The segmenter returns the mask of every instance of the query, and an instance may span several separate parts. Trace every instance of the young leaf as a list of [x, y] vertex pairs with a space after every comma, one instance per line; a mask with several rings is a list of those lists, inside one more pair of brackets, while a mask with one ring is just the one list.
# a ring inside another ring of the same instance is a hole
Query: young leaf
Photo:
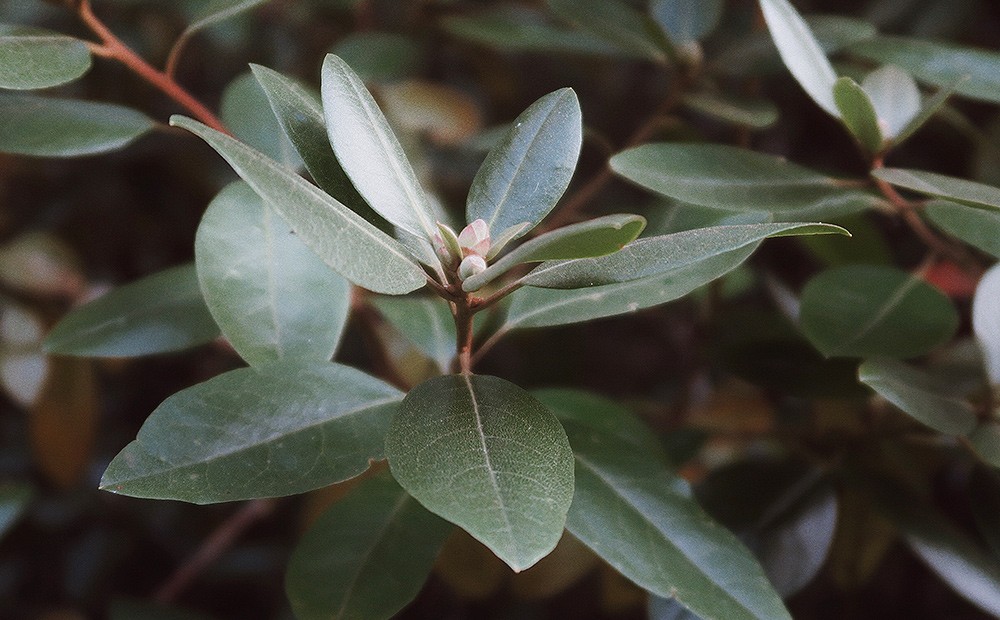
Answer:
[[928, 219], [938, 228], [979, 249], [990, 254], [996, 258], [1000, 258], [1000, 237], [995, 232], [1000, 229], [1000, 211], [992, 209], [987, 210], [958, 203], [940, 200], [935, 200], [928, 203], [923, 210]]
[[118, 288], [91, 302], [71, 311], [49, 333], [43, 345], [45, 351], [53, 354], [95, 357], [127, 357], [176, 351], [211, 341], [219, 335], [219, 330], [206, 305], [199, 288], [195, 266], [189, 264], [163, 271]]
[[881, 396], [921, 423], [944, 434], [963, 435], [971, 431], [978, 421], [974, 411], [967, 399], [955, 395], [947, 379], [892, 359], [872, 359], [864, 362], [858, 369], [859, 380], [873, 389]]
[[546, 0], [546, 4], [558, 16], [581, 27], [597, 37], [606, 41], [626, 54], [661, 62], [666, 60], [669, 45], [652, 20], [621, 0]]
[[987, 374], [992, 384], [996, 385], [1000, 384], [1000, 264], [995, 264], [983, 276], [978, 283], [973, 301], [972, 314], [973, 330], [980, 349], [983, 353], [986, 366]]
[[488, 7], [472, 16], [456, 15], [446, 17], [440, 22], [444, 29], [455, 36], [498, 49], [513, 52], [536, 52], [581, 54], [601, 56], [610, 56], [621, 53], [618, 48], [587, 32], [572, 30], [554, 26], [540, 13], [526, 6], [517, 5]]
[[1000, 103], [1000, 53], [990, 50], [970, 48], [918, 39], [892, 36], [879, 36], [850, 46], [850, 53], [881, 63], [897, 65], [921, 81], [944, 88], [954, 86], [957, 94], [987, 102]]
[[867, 92], [850, 77], [841, 77], [835, 83], [833, 89], [833, 96], [841, 119], [852, 134], [869, 154], [875, 154], [880, 152], [883, 141], [882, 131], [875, 108]]
[[325, 58], [322, 71], [322, 100], [328, 135], [337, 158], [359, 192], [373, 209], [391, 223], [424, 240], [430, 240], [436, 231], [434, 211], [389, 124], [361, 80], [341, 58], [331, 54]]
[[426, 285], [426, 275], [400, 244], [346, 207], [296, 174], [236, 140], [185, 117], [174, 116], [171, 120], [172, 124], [186, 129], [199, 136], [223, 156], [240, 176], [288, 222], [299, 237], [331, 267], [355, 284], [376, 292], [401, 295]]
[[296, 359], [306, 361], [329, 361], [337, 347], [347, 319], [351, 293], [349, 283], [330, 269], [298, 239], [285, 222], [246, 184], [237, 181], [224, 189], [212, 202], [203, 216], [196, 235], [195, 250], [199, 281], [207, 304], [226, 338], [249, 364], [258, 365], [281, 359]]
[[16, 25], [0, 24], [0, 88], [13, 89], [37, 89], [55, 86], [75, 80], [87, 72], [91, 66], [91, 55], [86, 43], [78, 39], [46, 30]]
[[788, 224], [755, 224], [718, 226], [640, 239], [628, 245], [618, 252], [601, 257], [545, 262], [520, 280], [524, 285], [545, 288], [582, 288], [651, 278], [735, 250], [757, 244], [765, 238], [773, 237], [820, 234], [849, 234], [846, 230], [834, 225], [818, 223], [792, 223]]
[[582, 116], [577, 97], [573, 90], [565, 88], [544, 96], [519, 115], [500, 143], [492, 149], [476, 175], [469, 193], [467, 207], [467, 221], [483, 219], [492, 231], [498, 233], [524, 221], [530, 224], [517, 235], [522, 235], [538, 224], [554, 207], [570, 182], [582, 145]]
[[573, 458], [564, 431], [552, 414], [540, 403], [513, 383], [490, 376], [454, 375], [434, 378], [414, 388], [406, 397], [398, 414], [394, 417], [386, 442], [386, 451], [392, 471], [399, 483], [429, 510], [462, 527], [518, 572], [531, 566], [555, 548], [563, 530], [573, 491]]
[[824, 271], [809, 281], [801, 295], [801, 329], [814, 346], [827, 357], [859, 357], [878, 356], [906, 358], [923, 354], [949, 340], [958, 326], [958, 314], [951, 302], [939, 291], [917, 277], [895, 268], [880, 266], [852, 265]]
[[971, 206], [992, 209], [1000, 209], [1000, 189], [989, 185], [929, 172], [909, 169], [882, 168], [872, 171], [872, 175], [891, 184], [924, 194]]
[[790, 617], [776, 592], [770, 587], [760, 565], [733, 534], [709, 518], [692, 498], [685, 482], [671, 473], [656, 451], [647, 448], [652, 438], [630, 437], [615, 427], [637, 427], [629, 414], [613, 406], [582, 413], [571, 400], [564, 402], [564, 392], [542, 392], [539, 398], [563, 421], [575, 455], [576, 486], [566, 528], [629, 579], [655, 595], [674, 598], [702, 617], [760, 620]]
[[455, 355], [457, 338], [455, 323], [447, 302], [437, 297], [425, 297], [375, 297], [371, 301], [377, 310], [406, 338], [429, 357], [436, 362], [441, 372], [447, 372]]
[[149, 416], [136, 437], [109, 465], [101, 480], [101, 489], [134, 497], [172, 499], [202, 504], [300, 493], [354, 477], [367, 469], [370, 460], [383, 458], [383, 443], [390, 419], [403, 395], [398, 390], [353, 368], [330, 363], [300, 364], [282, 362], [264, 366], [233, 370], [170, 396]]
[[685, 202], [729, 210], [753, 210], [773, 213], [779, 221], [834, 218], [869, 208], [879, 202], [873, 194], [847, 187], [840, 181], [774, 156], [722, 145], [705, 144], [659, 143], [640, 146], [619, 153], [610, 160], [611, 167], [620, 176], [660, 194]]
[[650, 11], [653, 17], [666, 33], [671, 43], [675, 45], [684, 45], [699, 41], [712, 31], [718, 23], [721, 17], [724, 4], [722, 0], [655, 0], [650, 7]]
[[268, 98], [253, 75], [248, 72], [240, 75], [230, 82], [223, 93], [220, 115], [224, 125], [241, 141], [287, 167], [293, 169], [300, 169], [303, 163], [272, 111]]
[[138, 111], [116, 105], [19, 94], [0, 94], [0, 117], [5, 120], [0, 126], [0, 152], [45, 157], [69, 157], [102, 153], [120, 149], [154, 128], [153, 121]]
[[833, 88], [837, 78], [832, 66], [804, 20], [787, 0], [759, 0], [760, 6], [774, 42], [785, 65], [810, 97], [822, 108], [834, 117], [839, 117], [838, 108], [833, 97]]
[[543, 234], [523, 244], [490, 266], [484, 271], [464, 281], [463, 288], [468, 291], [477, 290], [514, 266], [523, 263], [601, 256], [615, 252], [634, 240], [642, 231], [645, 226], [645, 218], [633, 215], [610, 215], [571, 225]]
[[284, 586], [296, 617], [302, 620], [357, 619], [380, 620], [392, 617], [416, 597], [430, 572], [440, 549], [453, 528], [450, 524], [424, 509], [397, 484], [386, 471], [363, 482], [319, 517], [302, 538], [290, 558]]
[[893, 65], [885, 65], [868, 74], [862, 82], [861, 87], [867, 95], [874, 109], [881, 132], [887, 140], [898, 142], [902, 131], [906, 128], [913, 118], [921, 112], [922, 103], [920, 93], [913, 79], [907, 72]]

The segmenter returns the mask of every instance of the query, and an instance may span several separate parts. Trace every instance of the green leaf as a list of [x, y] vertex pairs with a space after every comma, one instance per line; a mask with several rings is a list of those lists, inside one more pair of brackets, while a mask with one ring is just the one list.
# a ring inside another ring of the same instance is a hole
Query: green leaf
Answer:
[[69, 157], [102, 153], [122, 148], [154, 128], [154, 122], [140, 112], [117, 105], [17, 94], [0, 94], [0, 117], [5, 121], [0, 127], [0, 151], [14, 154], [47, 157]]
[[943, 108], [948, 99], [955, 91], [957, 87], [965, 79], [964, 77], [951, 84], [941, 88], [931, 97], [922, 103], [919, 110], [897, 133], [892, 141], [897, 144], [904, 141], [919, 129], [939, 111]]
[[791, 223], [787, 224], [757, 224], [718, 226], [640, 239], [626, 246], [621, 251], [601, 257], [545, 262], [520, 280], [524, 285], [545, 288], [582, 288], [652, 278], [688, 265], [702, 262], [712, 257], [749, 246], [755, 246], [764, 239], [771, 237], [822, 234], [849, 234], [846, 230], [834, 225], [818, 223]]
[[333, 52], [347, 63], [363, 80], [396, 80], [412, 76], [422, 62], [422, 48], [412, 39], [402, 35], [385, 32], [364, 31], [349, 34], [339, 41]]
[[982, 423], [973, 430], [968, 436], [968, 440], [983, 461], [995, 467], [1000, 468], [1000, 423], [993, 421]]
[[551, 25], [540, 13], [525, 6], [513, 5], [489, 7], [470, 16], [455, 15], [445, 17], [440, 22], [444, 29], [455, 36], [494, 48], [511, 52], [537, 52], [582, 54], [602, 56], [614, 55], [620, 51], [605, 41], [585, 32], [561, 28]]
[[109, 465], [101, 480], [101, 489], [135, 497], [178, 500], [202, 504], [301, 493], [354, 477], [367, 469], [370, 460], [383, 458], [383, 442], [391, 418], [402, 396], [398, 390], [353, 368], [330, 363], [300, 364], [281, 362], [265, 366], [233, 370], [170, 396], [149, 416], [136, 437]]
[[772, 38], [785, 65], [807, 93], [820, 107], [833, 116], [838, 117], [838, 108], [833, 97], [833, 88], [837, 78], [832, 66], [804, 20], [787, 0], [758, 0]]
[[411, 297], [376, 297], [370, 300], [377, 310], [406, 338], [429, 357], [435, 361], [442, 372], [447, 372], [455, 355], [457, 336], [453, 317], [446, 301], [437, 297]]
[[521, 245], [491, 265], [484, 271], [464, 281], [463, 288], [467, 291], [475, 291], [516, 265], [524, 263], [601, 256], [616, 252], [635, 239], [645, 227], [645, 219], [635, 215], [620, 214], [606, 216], [560, 228], [541, 235]]
[[1000, 263], [996, 263], [986, 271], [978, 282], [972, 305], [972, 325], [974, 334], [984, 358], [987, 374], [993, 385], [1000, 385]]
[[922, 104], [920, 93], [913, 79], [907, 72], [893, 65], [885, 65], [868, 74], [862, 82], [861, 87], [867, 95], [874, 109], [877, 122], [886, 140], [899, 141], [899, 137], [909, 124], [921, 111]]
[[565, 88], [544, 96], [519, 115], [500, 143], [491, 150], [475, 177], [468, 197], [467, 218], [469, 222], [479, 219], [485, 220], [491, 231], [498, 233], [525, 221], [530, 225], [519, 233], [524, 234], [540, 222], [554, 207], [570, 182], [582, 144], [582, 116], [577, 97], [573, 90]]
[[434, 378], [411, 390], [393, 421], [386, 441], [386, 451], [392, 471], [399, 483], [429, 510], [464, 528], [516, 571], [527, 569], [550, 552], [561, 537], [573, 492], [573, 458], [564, 431], [550, 411], [521, 388], [500, 378], [485, 376], [456, 375]]
[[379, 230], [339, 202], [294, 173], [240, 142], [190, 119], [176, 116], [171, 119], [172, 124], [186, 129], [199, 136], [223, 156], [240, 176], [288, 222], [299, 237], [331, 267], [355, 284], [376, 292], [401, 295], [421, 287], [427, 282], [424, 272], [398, 242]]
[[621, 176], [652, 191], [684, 202], [730, 210], [755, 210], [773, 213], [780, 221], [832, 218], [863, 210], [878, 204], [879, 200], [873, 194], [846, 186], [844, 182], [794, 164], [778, 157], [723, 145], [674, 143], [645, 144], [619, 153], [611, 159], [611, 168]]
[[388, 619], [405, 607], [418, 593], [430, 573], [439, 551], [453, 529], [451, 525], [424, 509], [399, 486], [386, 471], [363, 482], [319, 517], [298, 543], [290, 559], [285, 581], [287, 595], [297, 618], [301, 620], [323, 620], [353, 618], [371, 620]]
[[615, 427], [635, 427], [635, 422], [621, 409], [611, 406], [581, 414], [572, 399], [565, 401], [560, 393], [540, 393], [544, 403], [563, 421], [575, 455], [575, 491], [567, 522], [567, 529], [630, 580], [658, 596], [673, 597], [702, 617], [769, 620], [790, 617], [751, 553], [728, 531], [707, 516], [688, 493], [686, 483], [672, 474], [656, 452], [645, 449], [651, 439], [634, 440]]
[[271, 158], [290, 168], [297, 169], [301, 167], [302, 162], [272, 110], [268, 99], [254, 75], [248, 72], [240, 75], [228, 84], [223, 94], [221, 105], [221, 118], [225, 126], [241, 141]]
[[[91, 66], [91, 55], [86, 43], [81, 40], [54, 32], [26, 26], [0, 24], [0, 88], [13, 89], [37, 89], [55, 86], [75, 80], [87, 72]], [[0, 115], [7, 119], [6, 113]]]
[[869, 154], [875, 154], [880, 152], [883, 140], [878, 117], [873, 103], [866, 91], [850, 77], [843, 77], [836, 80], [833, 90], [834, 101], [839, 111], [839, 116], [854, 137]]
[[203, 2], [197, 11], [193, 14], [192, 19], [185, 31], [184, 35], [189, 35], [195, 32], [231, 18], [265, 3], [268, 0], [208, 0]]
[[330, 54], [325, 59], [322, 71], [322, 101], [329, 139], [337, 158], [359, 192], [373, 209], [391, 223], [428, 242], [436, 232], [434, 211], [412, 168], [385, 117], [357, 74], [340, 57]]
[[880, 168], [872, 171], [872, 175], [891, 184], [924, 194], [971, 206], [992, 209], [1000, 209], [1000, 188], [967, 180], [919, 170], [891, 168]]
[[100, 357], [128, 357], [176, 351], [211, 341], [219, 335], [219, 330], [206, 306], [199, 288], [195, 266], [190, 264], [162, 271], [118, 288], [70, 312], [49, 333], [43, 345], [46, 352], [55, 354]]
[[632, 312], [672, 301], [727, 273], [741, 264], [756, 250], [755, 244], [676, 269], [648, 279], [583, 289], [567, 290], [554, 290], [526, 288], [515, 291], [511, 296], [511, 305], [501, 330], [506, 331], [523, 328], [570, 324]]
[[949, 379], [891, 359], [872, 359], [864, 362], [858, 369], [859, 380], [873, 389], [882, 397], [923, 424], [942, 433], [952, 435], [963, 435], [971, 431], [977, 422], [975, 411], [966, 399], [954, 393], [953, 384]]
[[33, 498], [35, 493], [31, 487], [25, 484], [16, 484], [0, 487], [0, 540], [17, 521]]
[[983, 209], [953, 202], [936, 200], [928, 203], [923, 210], [928, 219], [938, 228], [979, 249], [990, 254], [996, 258], [1000, 258], [1000, 235], [995, 234], [1000, 228], [1000, 211]]
[[673, 45], [684, 45], [699, 41], [711, 32], [717, 25], [721, 17], [724, 6], [723, 0], [654, 0], [650, 7], [650, 11], [653, 17], [666, 33]]
[[576, 24], [588, 32], [612, 45], [627, 55], [663, 62], [667, 59], [666, 51], [669, 45], [653, 20], [621, 0], [545, 0], [552, 12], [571, 23]]
[[824, 271], [809, 281], [801, 295], [801, 329], [816, 348], [828, 357], [860, 357], [879, 356], [906, 358], [926, 353], [950, 339], [959, 324], [957, 311], [945, 295], [922, 280], [904, 271], [884, 266], [851, 265]]
[[1000, 52], [971, 48], [919, 39], [892, 36], [879, 36], [850, 46], [850, 53], [881, 63], [897, 65], [921, 81], [941, 87], [955, 87], [956, 94], [993, 103], [1000, 103]]
[[779, 115], [777, 107], [769, 101], [762, 99], [748, 99], [725, 94], [702, 91], [684, 94], [683, 99], [684, 105], [694, 111], [717, 120], [754, 129], [765, 129], [772, 126], [777, 122]]
[[226, 338], [249, 364], [258, 365], [282, 359], [296, 359], [306, 361], [330, 361], [339, 343], [349, 312], [351, 292], [349, 283], [330, 269], [294, 235], [286, 223], [245, 183], [236, 182], [224, 189], [210, 204], [198, 228], [194, 245], [199, 280], [207, 305]]

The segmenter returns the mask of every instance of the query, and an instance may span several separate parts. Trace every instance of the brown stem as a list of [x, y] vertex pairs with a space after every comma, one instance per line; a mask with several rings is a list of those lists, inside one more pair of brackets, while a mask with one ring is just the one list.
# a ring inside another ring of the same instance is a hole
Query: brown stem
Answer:
[[187, 559], [155, 593], [154, 598], [158, 603], [167, 604], [174, 602], [179, 596], [204, 570], [218, 559], [253, 524], [269, 515], [274, 509], [277, 501], [270, 499], [257, 499], [246, 503], [217, 528], [201, 545], [193, 555]]
[[89, 0], [80, 0], [77, 8], [80, 19], [99, 37], [102, 43], [90, 45], [93, 54], [119, 61], [133, 72], [158, 89], [187, 110], [197, 119], [213, 129], [228, 134], [228, 130], [217, 116], [176, 82], [170, 75], [154, 68], [123, 43], [118, 37], [113, 34], [101, 20], [94, 15]]
[[455, 303], [453, 307], [457, 331], [456, 345], [457, 349], [457, 371], [464, 375], [472, 374], [473, 322], [473, 310], [468, 296], [462, 300]]

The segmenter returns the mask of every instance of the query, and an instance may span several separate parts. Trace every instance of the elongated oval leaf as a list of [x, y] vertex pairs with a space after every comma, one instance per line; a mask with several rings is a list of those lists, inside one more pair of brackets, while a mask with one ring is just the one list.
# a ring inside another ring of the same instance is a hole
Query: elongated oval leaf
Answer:
[[956, 94], [993, 103], [1000, 103], [1000, 53], [990, 50], [971, 48], [919, 39], [893, 36], [880, 36], [853, 44], [850, 48], [851, 53], [880, 63], [897, 65], [921, 81], [944, 88], [954, 86]]
[[878, 153], [881, 149], [883, 138], [875, 108], [868, 94], [859, 84], [849, 77], [842, 77], [835, 82], [833, 89], [834, 100], [842, 120], [851, 133], [862, 146], [868, 154]]
[[861, 85], [870, 100], [875, 111], [883, 134], [887, 140], [898, 141], [901, 133], [907, 127], [911, 120], [921, 112], [922, 104], [920, 93], [913, 79], [907, 72], [893, 65], [886, 65], [866, 75]]
[[778, 121], [779, 115], [777, 107], [772, 103], [764, 99], [750, 99], [707, 91], [687, 93], [683, 98], [684, 105], [694, 111], [717, 120], [754, 129], [765, 129], [772, 126]]
[[423, 271], [400, 244], [339, 202], [294, 173], [240, 142], [191, 119], [176, 116], [171, 119], [172, 124], [188, 130], [202, 138], [226, 159], [238, 174], [288, 222], [299, 237], [331, 267], [355, 284], [376, 292], [391, 294], [403, 294], [424, 286], [427, 281]]
[[944, 107], [948, 99], [955, 91], [959, 84], [965, 81], [965, 76], [959, 79], [949, 85], [941, 87], [936, 93], [925, 101], [923, 101], [919, 110], [897, 133], [893, 138], [893, 142], [898, 144], [904, 141], [919, 129], [938, 112]]
[[995, 264], [983, 276], [978, 283], [973, 301], [972, 314], [973, 329], [976, 339], [983, 354], [987, 372], [992, 384], [996, 385], [1000, 384], [1000, 264]]
[[328, 267], [294, 235], [286, 223], [245, 183], [237, 182], [227, 187], [213, 200], [203, 217], [196, 235], [195, 248], [198, 277], [207, 304], [226, 338], [249, 364], [258, 365], [281, 359], [329, 361], [337, 347], [347, 319], [351, 293], [349, 283]]
[[463, 288], [468, 291], [477, 290], [515, 265], [524, 263], [601, 256], [615, 252], [634, 240], [642, 231], [645, 226], [645, 218], [633, 215], [611, 215], [571, 225], [543, 234], [523, 244], [491, 265], [484, 271], [464, 281]]
[[148, 418], [133, 441], [110, 463], [100, 482], [103, 490], [135, 497], [173, 499], [201, 504], [301, 493], [353, 477], [367, 469], [370, 460], [383, 458], [383, 443], [388, 424], [402, 396], [398, 390], [355, 369], [331, 363], [303, 364], [280, 362], [266, 366], [234, 370], [177, 393], [165, 400]]
[[919, 170], [888, 168], [873, 170], [872, 175], [891, 184], [921, 193], [975, 207], [994, 209], [1000, 209], [1000, 188], [967, 180]]
[[176, 351], [211, 341], [219, 335], [219, 330], [206, 305], [199, 288], [195, 266], [190, 264], [163, 271], [118, 288], [87, 304], [73, 310], [60, 321], [48, 335], [44, 343], [45, 351], [56, 354], [98, 357], [126, 357]]
[[794, 223], [790, 224], [758, 224], [717, 226], [640, 239], [630, 244], [620, 251], [606, 256], [565, 261], [545, 262], [520, 280], [526, 285], [545, 288], [582, 288], [651, 278], [721, 254], [756, 244], [769, 237], [821, 234], [849, 234], [846, 230], [834, 225], [818, 223]]
[[447, 371], [455, 354], [457, 337], [455, 323], [447, 302], [437, 297], [379, 297], [373, 299], [372, 303], [381, 314], [406, 338], [429, 357], [435, 361], [442, 372]]
[[221, 108], [221, 120], [230, 132], [241, 141], [291, 169], [299, 169], [303, 163], [272, 111], [269, 101], [254, 75], [248, 72], [238, 76], [227, 85], [222, 97]]
[[878, 203], [878, 199], [870, 193], [845, 186], [843, 182], [776, 157], [730, 146], [706, 144], [659, 143], [645, 145], [621, 152], [611, 159], [611, 167], [620, 176], [660, 194], [685, 202], [729, 210], [755, 210], [773, 213], [776, 219], [783, 221], [833, 218], [866, 209]]
[[828, 59], [806, 23], [790, 3], [786, 0], [759, 0], [764, 17], [773, 40], [785, 65], [810, 97], [822, 108], [831, 115], [838, 117], [838, 109], [833, 97], [833, 87], [837, 77]]
[[440, 23], [446, 31], [455, 36], [497, 49], [513, 52], [546, 52], [610, 56], [621, 53], [618, 48], [587, 32], [553, 26], [543, 15], [527, 6], [515, 5], [491, 6], [470, 16], [461, 15], [447, 16]]
[[989, 210], [953, 202], [936, 200], [927, 204], [923, 212], [934, 225], [946, 232], [979, 249], [990, 254], [996, 258], [1000, 258], [1000, 237], [995, 232], [1000, 229], [1000, 211], [991, 209]]
[[85, 42], [75, 38], [45, 30], [23, 26], [0, 24], [0, 88], [15, 89], [37, 89], [55, 86], [74, 80], [86, 73], [91, 66], [91, 54]]
[[267, 2], [267, 0], [210, 0], [202, 2], [185, 31], [189, 34], [208, 27], [252, 9]]
[[652, 19], [621, 0], [545, 0], [548, 7], [557, 15], [570, 22], [578, 25], [586, 31], [607, 42], [625, 54], [661, 62], [667, 59], [667, 51], [669, 44]]
[[790, 617], [778, 595], [771, 587], [760, 565], [734, 535], [707, 516], [686, 490], [686, 483], [671, 473], [655, 451], [644, 449], [650, 440], [625, 438], [613, 420], [634, 428], [636, 424], [618, 408], [610, 407], [588, 419], [558, 392], [543, 392], [539, 396], [564, 424], [575, 454], [575, 490], [566, 528], [629, 579], [658, 596], [673, 597], [700, 616], [710, 618], [771, 620]]
[[954, 394], [947, 378], [938, 377], [928, 372], [891, 359], [872, 359], [864, 362], [858, 369], [859, 380], [870, 387], [891, 403], [923, 424], [945, 434], [960, 435], [970, 432], [977, 422], [974, 410], [966, 399]]
[[523, 235], [540, 222], [554, 207], [570, 182], [582, 145], [582, 115], [577, 97], [573, 90], [565, 88], [544, 96], [519, 115], [498, 145], [491, 150], [475, 177], [468, 197], [467, 218], [469, 222], [482, 218], [495, 234], [525, 221], [530, 224], [517, 235]]
[[827, 270], [810, 280], [802, 292], [800, 318], [802, 331], [818, 350], [828, 357], [857, 357], [880, 356], [905, 358], [923, 354], [950, 339], [958, 325], [958, 314], [951, 302], [939, 291], [913, 275], [891, 267], [855, 265]]
[[290, 559], [285, 580], [285, 588], [296, 617], [302, 620], [358, 619], [379, 620], [390, 618], [415, 598], [430, 573], [436, 556], [454, 527], [425, 509], [402, 489], [386, 471], [363, 482], [319, 517], [298, 543]]
[[338, 160], [357, 189], [371, 207], [388, 221], [416, 236], [427, 240], [431, 239], [436, 231], [434, 211], [388, 122], [362, 81], [341, 58], [331, 54], [325, 58], [322, 71], [322, 101], [329, 139]]
[[120, 149], [154, 128], [153, 121], [138, 111], [116, 105], [18, 94], [0, 94], [0, 116], [4, 121], [0, 126], [0, 151], [15, 154], [49, 157], [69, 157], [102, 153]]
[[514, 384], [495, 377], [460, 375], [434, 378], [412, 389], [394, 418], [385, 445], [393, 475], [406, 490], [431, 511], [462, 527], [518, 572], [530, 567], [554, 548], [562, 533], [573, 492], [572, 454], [563, 429], [553, 415], [543, 405]]

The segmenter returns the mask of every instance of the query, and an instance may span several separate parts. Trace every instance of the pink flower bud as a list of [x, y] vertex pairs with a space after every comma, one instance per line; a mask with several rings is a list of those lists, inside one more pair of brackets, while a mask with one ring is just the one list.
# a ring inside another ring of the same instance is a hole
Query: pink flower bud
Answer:
[[458, 271], [459, 278], [463, 281], [486, 270], [487, 264], [483, 257], [475, 254], [470, 254], [464, 258], [460, 264]]
[[465, 227], [458, 236], [459, 241], [464, 256], [476, 255], [484, 258], [489, 250], [491, 241], [489, 228], [486, 222], [480, 218]]

